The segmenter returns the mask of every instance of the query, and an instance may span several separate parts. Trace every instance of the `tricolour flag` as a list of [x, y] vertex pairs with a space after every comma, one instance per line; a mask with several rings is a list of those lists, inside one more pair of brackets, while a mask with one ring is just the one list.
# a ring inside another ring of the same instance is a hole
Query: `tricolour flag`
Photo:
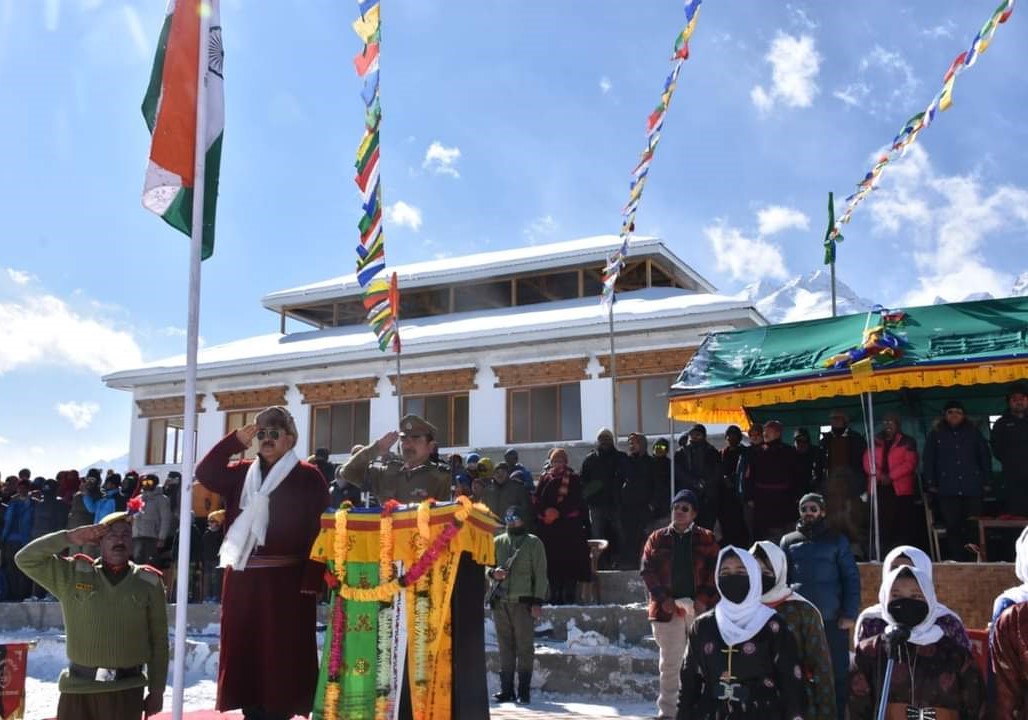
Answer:
[[201, 13], [207, 13], [211, 21], [206, 58], [206, 120], [204, 190], [202, 242], [202, 258], [206, 259], [213, 254], [220, 160], [224, 125], [223, 66], [219, 0], [169, 0], [165, 19], [158, 42], [149, 85], [141, 108], [152, 140], [142, 199], [144, 207], [160, 216], [169, 224], [187, 235], [191, 235], [195, 168], [200, 20]]

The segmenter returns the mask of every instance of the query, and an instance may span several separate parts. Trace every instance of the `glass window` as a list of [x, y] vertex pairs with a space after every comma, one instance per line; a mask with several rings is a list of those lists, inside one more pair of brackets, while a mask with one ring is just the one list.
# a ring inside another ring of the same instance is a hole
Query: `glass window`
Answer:
[[[238, 410], [226, 412], [226, 434], [239, 429], [247, 425], [255, 423], [257, 416], [263, 409], [251, 409], [249, 410]], [[257, 454], [257, 443], [252, 443], [243, 453], [232, 456], [231, 460], [238, 460], [242, 458], [249, 459], [255, 458]]]
[[370, 443], [370, 404], [368, 400], [357, 401], [312, 407], [312, 423], [310, 452], [322, 447], [327, 448], [331, 454], [348, 454], [354, 445]]
[[469, 413], [469, 399], [467, 394], [444, 394], [440, 395], [404, 397], [404, 414], [418, 414], [437, 428], [438, 435], [435, 439], [440, 448], [466, 446], [468, 441]]
[[565, 440], [576, 440], [581, 438], [581, 411], [580, 386], [576, 383], [511, 390], [508, 394], [508, 442], [545, 442]]
[[171, 418], [154, 418], [149, 420], [148, 429], [149, 434], [146, 460], [148, 465], [155, 465], [178, 464], [182, 462], [182, 448], [184, 425], [184, 418], [180, 416]]
[[618, 382], [619, 397], [618, 430], [622, 436], [634, 431], [649, 435], [666, 433], [669, 427], [668, 414], [668, 392], [671, 385], [675, 380], [675, 376], [655, 376], [622, 380]]

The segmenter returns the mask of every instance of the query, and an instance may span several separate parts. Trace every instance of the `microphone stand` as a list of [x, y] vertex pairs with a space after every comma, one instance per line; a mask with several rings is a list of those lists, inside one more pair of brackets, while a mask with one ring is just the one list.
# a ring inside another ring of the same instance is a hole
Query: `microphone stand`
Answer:
[[885, 720], [888, 699], [895, 662], [898, 658], [900, 646], [910, 637], [911, 629], [904, 626], [894, 625], [887, 628], [884, 634], [888, 656], [877, 714], [877, 720]]

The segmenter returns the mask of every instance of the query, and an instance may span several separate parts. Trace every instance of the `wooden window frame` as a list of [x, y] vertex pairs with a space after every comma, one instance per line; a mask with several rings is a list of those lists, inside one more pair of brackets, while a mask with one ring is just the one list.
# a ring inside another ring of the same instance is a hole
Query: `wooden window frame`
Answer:
[[[403, 415], [409, 414], [408, 401], [413, 400], [426, 400], [430, 398], [446, 397], [448, 404], [449, 425], [447, 429], [447, 437], [450, 443], [442, 447], [448, 448], [457, 447], [466, 447], [470, 441], [470, 427], [471, 423], [470, 402], [470, 392], [459, 392], [435, 393], [423, 393], [415, 395], [403, 395]], [[454, 424], [455, 420], [454, 401], [458, 398], [465, 398], [468, 402], [468, 411], [467, 416], [468, 426], [464, 432], [465, 442], [460, 444], [452, 442], [456, 435]]]
[[[567, 438], [561, 437], [562, 416], [562, 387], [569, 385], [579, 386], [579, 404], [581, 400], [581, 380], [572, 381], [534, 385], [520, 385], [507, 387], [506, 408], [507, 408], [506, 437], [508, 444], [520, 444], [558, 442], [572, 442], [582, 440], [581, 406], [579, 408], [579, 438]], [[556, 410], [558, 437], [550, 439], [538, 440], [533, 439], [533, 418], [532, 395], [533, 391], [548, 388], [556, 389], [557, 406]], [[529, 400], [528, 414], [529, 424], [528, 440], [514, 440], [513, 398], [516, 393], [527, 393]]]
[[[675, 383], [676, 375], [657, 374], [653, 375], [636, 376], [623, 378], [619, 377], [617, 381], [618, 385], [625, 383], [635, 383], [636, 389], [636, 407], [634, 413], [635, 422], [634, 427], [630, 429], [619, 426], [619, 432], [623, 437], [634, 431], [643, 432], [642, 402], [643, 396], [641, 390], [641, 383], [646, 380], [651, 380], [661, 378], [669, 378], [668, 388]], [[620, 387], [617, 390], [618, 407], [620, 412], [623, 394]]]
[[370, 399], [357, 399], [311, 404], [310, 409], [310, 430], [308, 434], [308, 455], [313, 455], [316, 449], [317, 427], [317, 410], [329, 409], [328, 447], [330, 454], [349, 454], [353, 445], [373, 442], [373, 437], [363, 440], [351, 437], [351, 442], [344, 449], [336, 449], [331, 447], [332, 431], [331, 427], [332, 408], [342, 405], [350, 407], [351, 417], [351, 427], [355, 428], [356, 424], [354, 416], [358, 404], [366, 404], [368, 411], [368, 424], [370, 433]]
[[[175, 416], [169, 416], [147, 417], [146, 465], [156, 466], [177, 465], [181, 464], [184, 451], [184, 416], [179, 415]], [[151, 454], [153, 444], [154, 422], [165, 422], [164, 437], [162, 446], [163, 451], [158, 462]], [[175, 445], [172, 455], [172, 462], [166, 462], [168, 451], [167, 442], [168, 420], [182, 419], [182, 428], [175, 428]]]

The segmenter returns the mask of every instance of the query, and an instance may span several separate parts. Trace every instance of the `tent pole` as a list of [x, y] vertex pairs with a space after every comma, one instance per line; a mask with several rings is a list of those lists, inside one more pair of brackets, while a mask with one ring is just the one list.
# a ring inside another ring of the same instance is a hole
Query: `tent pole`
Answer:
[[881, 549], [880, 523], [877, 475], [876, 455], [874, 443], [874, 431], [875, 425], [874, 418], [873, 393], [866, 393], [867, 401], [867, 413], [866, 413], [869, 467], [870, 471], [871, 497], [871, 512], [872, 552], [875, 560], [880, 561], [882, 557]]
[[831, 303], [832, 317], [836, 317], [837, 315], [836, 275], [836, 262], [833, 254], [832, 262], [830, 264]]
[[615, 348], [614, 323], [614, 316], [613, 311], [614, 301], [613, 297], [608, 305], [608, 318], [610, 353], [610, 370], [612, 385], [611, 399], [612, 407], [612, 426], [616, 446], [620, 436], [618, 424], [618, 389], [617, 366]]

